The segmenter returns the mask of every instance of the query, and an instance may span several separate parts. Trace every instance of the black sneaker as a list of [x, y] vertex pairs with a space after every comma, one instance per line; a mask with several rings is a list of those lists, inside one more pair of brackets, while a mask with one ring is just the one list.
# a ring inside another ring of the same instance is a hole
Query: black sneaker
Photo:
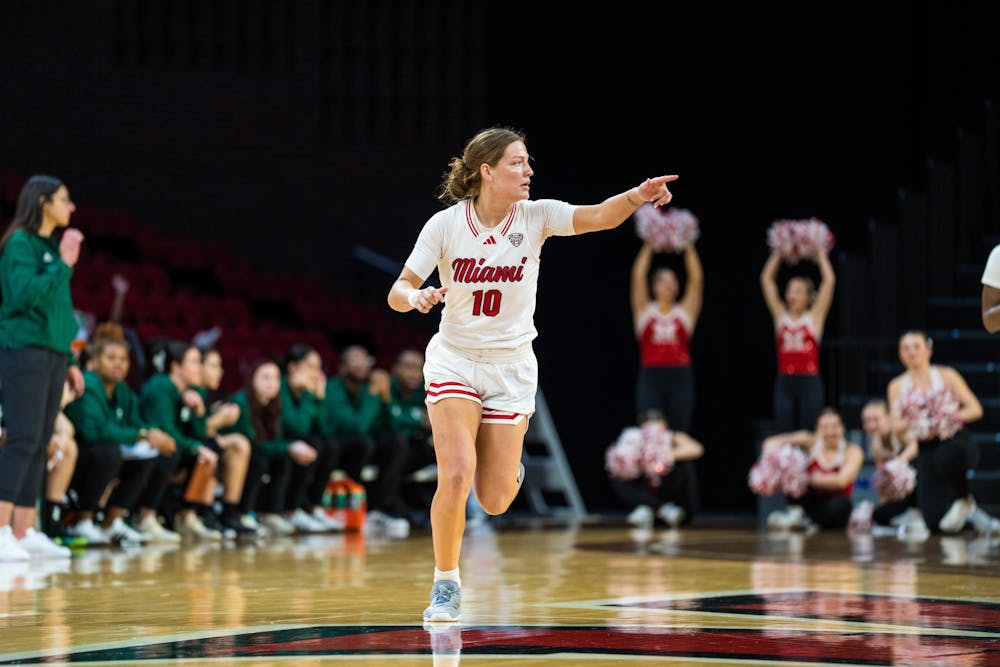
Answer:
[[244, 522], [242, 517], [238, 515], [222, 515], [220, 522], [225, 536], [230, 530], [238, 537], [242, 537], [257, 536], [259, 530], [248, 522]]
[[234, 539], [237, 533], [233, 528], [225, 525], [214, 511], [207, 510], [199, 513], [201, 519], [206, 528], [217, 531], [222, 535], [224, 539]]

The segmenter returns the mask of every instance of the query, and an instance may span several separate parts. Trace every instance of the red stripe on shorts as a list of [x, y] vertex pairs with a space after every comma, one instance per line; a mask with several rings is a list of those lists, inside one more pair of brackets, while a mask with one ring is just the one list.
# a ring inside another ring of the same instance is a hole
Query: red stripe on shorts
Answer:
[[476, 392], [472, 391], [463, 391], [460, 389], [445, 389], [441, 391], [428, 391], [427, 396], [452, 396], [456, 395], [467, 396], [471, 396], [478, 401], [482, 400]]

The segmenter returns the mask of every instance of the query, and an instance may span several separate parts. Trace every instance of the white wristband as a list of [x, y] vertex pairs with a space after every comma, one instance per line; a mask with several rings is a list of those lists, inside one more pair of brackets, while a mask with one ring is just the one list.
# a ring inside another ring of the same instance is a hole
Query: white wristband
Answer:
[[407, 300], [410, 306], [414, 308], [418, 308], [416, 301], [421, 294], [421, 290], [417, 289], [408, 294]]

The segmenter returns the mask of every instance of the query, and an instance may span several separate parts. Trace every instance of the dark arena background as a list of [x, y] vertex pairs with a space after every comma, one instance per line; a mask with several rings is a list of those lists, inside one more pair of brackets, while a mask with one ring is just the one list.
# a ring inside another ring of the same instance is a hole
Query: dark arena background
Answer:
[[[332, 658], [376, 664], [486, 664], [517, 654], [528, 664], [610, 664], [625, 660], [712, 664], [998, 664], [1000, 536], [966, 529], [961, 547], [936, 534], [918, 545], [892, 536], [852, 542], [843, 530], [772, 540], [762, 518], [776, 505], [751, 493], [746, 477], [771, 432], [776, 340], [759, 281], [773, 221], [816, 217], [833, 231], [836, 290], [819, 353], [826, 402], [842, 412], [848, 437], [867, 451], [855, 500], [869, 497], [873, 464], [860, 423], [860, 408], [903, 370], [896, 347], [904, 330], [923, 329], [934, 339], [934, 361], [957, 368], [983, 405], [983, 418], [967, 426], [981, 455], [968, 481], [981, 509], [1000, 516], [1000, 342], [982, 327], [980, 281], [989, 252], [1000, 240], [1000, 32], [990, 3], [881, 2], [637, 3], [504, 3], [467, 0], [108, 0], [55, 2], [4, 0], [0, 13], [0, 225], [12, 220], [19, 189], [33, 173], [53, 174], [67, 183], [77, 208], [72, 223], [87, 235], [72, 281], [74, 306], [103, 320], [111, 313], [115, 273], [130, 280], [121, 320], [142, 342], [162, 335], [187, 340], [218, 325], [226, 392], [242, 388], [249, 362], [305, 341], [320, 350], [331, 378], [345, 346], [361, 342], [387, 371], [402, 348], [426, 346], [439, 316], [392, 312], [385, 297], [425, 220], [442, 207], [435, 194], [449, 161], [478, 129], [498, 124], [523, 130], [532, 159], [531, 197], [594, 204], [658, 174], [676, 174], [672, 206], [689, 209], [699, 220], [705, 303], [691, 343], [696, 392], [691, 434], [705, 446], [696, 466], [702, 512], [689, 527], [637, 536], [605, 470], [604, 452], [635, 419], [638, 357], [629, 301], [630, 268], [641, 243], [631, 218], [616, 230], [545, 242], [535, 316], [540, 389], [587, 518], [566, 530], [523, 490], [508, 515], [490, 519], [497, 533], [467, 537], [461, 572], [470, 592], [459, 638], [425, 632], [419, 622], [433, 567], [429, 527], [416, 522], [405, 540], [346, 534], [285, 538], [284, 547], [155, 553], [105, 562], [116, 548], [78, 550], [63, 571], [0, 574], [0, 663], [293, 660], [309, 665]], [[809, 262], [778, 274], [781, 284], [794, 273], [820, 276]], [[179, 600], [159, 573], [173, 573], [184, 585]], [[654, 258], [676, 270], [684, 281], [679, 253]], [[314, 587], [297, 588], [309, 568], [318, 573]], [[72, 603], [77, 592], [95, 596], [87, 606]]]

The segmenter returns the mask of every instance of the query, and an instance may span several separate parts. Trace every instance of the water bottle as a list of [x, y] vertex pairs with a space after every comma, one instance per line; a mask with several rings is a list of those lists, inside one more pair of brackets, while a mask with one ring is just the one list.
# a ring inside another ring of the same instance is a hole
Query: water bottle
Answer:
[[346, 530], [351, 531], [362, 531], [365, 525], [367, 509], [366, 492], [363, 485], [354, 480], [348, 478], [344, 480], [347, 494]]

